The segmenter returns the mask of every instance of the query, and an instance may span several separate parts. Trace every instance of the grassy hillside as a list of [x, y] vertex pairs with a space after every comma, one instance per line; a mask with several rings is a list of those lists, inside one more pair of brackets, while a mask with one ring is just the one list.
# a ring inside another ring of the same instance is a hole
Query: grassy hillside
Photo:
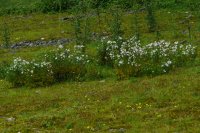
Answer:
[[[40, 13], [28, 15], [22, 15], [24, 16], [18, 15], [14, 16], [0, 17], [1, 21], [0, 22], [1, 26], [6, 21], [11, 30], [12, 34], [11, 38], [12, 42], [17, 42], [25, 40], [37, 40], [41, 38], [49, 39], [56, 38], [63, 38], [61, 37], [71, 38], [74, 34], [73, 19], [63, 20], [65, 18], [73, 18], [74, 14], [64, 12], [66, 13], [52, 14], [42, 14]], [[159, 27], [160, 35], [161, 33], [161, 38], [168, 40], [175, 40], [188, 39], [188, 35], [183, 31], [187, 32], [187, 25], [183, 23], [190, 14], [193, 17], [188, 21], [190, 21], [193, 39], [196, 41], [199, 39], [200, 24], [199, 21], [200, 20], [198, 12], [194, 11], [174, 11], [160, 10], [155, 12], [156, 20]], [[96, 15], [92, 16], [92, 14], [89, 18], [91, 28], [91, 32], [99, 33], [100, 32], [106, 32], [110, 35], [109, 27], [111, 19], [110, 12], [107, 11], [107, 14], [103, 13], [101, 15], [101, 29], [98, 27], [96, 27], [98, 20]], [[150, 42], [156, 38], [156, 33], [149, 33], [147, 24], [146, 13], [142, 12], [138, 14], [139, 31], [143, 39], [142, 41], [150, 40], [147, 42]], [[129, 12], [122, 12], [122, 28], [125, 37], [129, 37], [133, 35], [134, 27], [133, 29], [134, 23], [134, 14], [130, 14]]]
[[[129, 38], [135, 35], [139, 31], [141, 43], [144, 45], [163, 39], [172, 42], [176, 41], [185, 42], [184, 45], [191, 44], [196, 47], [196, 57], [193, 62], [189, 60], [186, 64], [172, 67], [168, 73], [153, 75], [142, 75], [127, 77], [120, 79], [117, 74], [117, 67], [103, 65], [96, 63], [99, 59], [98, 46], [101, 44], [97, 35], [112, 36], [112, 27], [116, 24], [112, 21], [116, 19], [111, 9], [102, 9], [99, 17], [95, 10], [89, 10], [87, 16], [80, 17], [81, 28], [84, 29], [85, 19], [88, 18], [90, 33], [93, 35], [92, 40], [85, 44], [87, 49], [84, 51], [92, 60], [88, 68], [88, 72], [84, 78], [80, 79], [79, 74], [73, 81], [67, 79], [49, 84], [44, 87], [21, 86], [15, 87], [12, 81], [8, 82], [5, 76], [8, 69], [6, 65], [10, 65], [15, 57], [20, 57], [27, 60], [44, 60], [44, 54], [57, 50], [59, 46], [47, 46], [27, 47], [16, 49], [12, 49], [9, 47], [3, 47], [7, 36], [11, 44], [24, 41], [45, 41], [54, 39], [65, 38], [72, 39], [72, 42], [61, 47], [73, 49], [76, 44], [75, 30], [77, 30], [74, 25], [77, 16], [76, 12], [40, 13], [42, 12], [29, 13], [29, 10], [35, 9], [35, 4], [41, 0], [0, 0], [0, 10], [4, 10], [17, 8], [16, 10], [19, 14], [0, 16], [0, 44], [4, 44], [0, 48], [0, 133], [26, 133], [31, 132], [52, 133], [56, 132], [88, 133], [92, 132], [99, 133], [165, 133], [169, 132], [192, 133], [200, 133], [200, 127], [200, 44], [200, 18], [198, 4], [199, 0], [170, 0], [166, 1], [156, 0], [157, 8], [153, 8], [153, 13], [156, 23], [156, 31], [150, 33], [146, 9], [135, 13], [122, 9], [119, 10], [122, 34], [123, 32], [123, 38]], [[15, 80], [21, 80], [19, 74], [12, 77]], [[188, 58], [180, 59], [179, 63], [182, 64]], [[129, 1], [119, 0], [126, 5]], [[77, 70], [85, 68], [82, 64]], [[137, 17], [137, 27], [135, 23], [135, 17]], [[30, 79], [33, 76], [29, 75]], [[42, 77], [35, 77], [39, 79]]]
[[138, 78], [134, 78], [130, 80], [120, 81], [107, 80], [81, 83], [64, 83], [55, 85], [50, 87], [33, 89], [21, 88], [12, 89], [8, 83], [1, 81], [0, 88], [0, 132], [6, 133], [17, 132], [71, 132], [75, 133], [80, 132], [86, 133], [93, 132], [103, 133], [114, 132], [125, 132], [129, 133], [148, 132], [187, 132], [198, 133], [200, 130], [200, 111], [199, 107], [200, 103], [200, 67], [198, 66], [189, 68], [185, 68], [174, 71], [169, 74], [152, 78], [148, 77]]

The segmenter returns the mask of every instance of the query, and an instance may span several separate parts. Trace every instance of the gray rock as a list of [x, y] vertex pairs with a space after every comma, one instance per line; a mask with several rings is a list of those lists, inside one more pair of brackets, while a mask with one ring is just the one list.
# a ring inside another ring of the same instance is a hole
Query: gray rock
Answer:
[[42, 40], [30, 41], [24, 41], [13, 44], [12, 44], [11, 48], [14, 49], [25, 47], [31, 47], [38, 46], [42, 46], [57, 45], [59, 44], [63, 45], [67, 44], [71, 42], [71, 40], [67, 38], [60, 38], [62, 39], [57, 39], [46, 41]]
[[15, 118], [14, 117], [13, 117], [6, 118], [6, 121], [9, 122], [14, 122], [15, 120]]

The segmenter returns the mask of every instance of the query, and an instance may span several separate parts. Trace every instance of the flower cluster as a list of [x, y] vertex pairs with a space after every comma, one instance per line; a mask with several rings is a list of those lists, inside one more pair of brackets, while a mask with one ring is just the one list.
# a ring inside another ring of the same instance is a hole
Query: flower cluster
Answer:
[[52, 66], [50, 62], [44, 62], [46, 61], [41, 62], [31, 61], [24, 60], [20, 58], [16, 58], [7, 70], [6, 79], [11, 82], [15, 85], [17, 86], [20, 85], [30, 85], [35, 84], [36, 86], [37, 82], [39, 84], [47, 84], [53, 81], [53, 75]]
[[85, 67], [90, 61], [88, 55], [84, 54], [83, 51], [84, 46], [80, 45], [75, 45], [73, 49], [74, 50], [67, 49], [63, 49], [65, 48], [61, 46], [60, 45], [58, 49], [45, 54], [45, 59], [47, 62], [51, 62], [53, 70], [55, 80], [61, 81], [64, 80], [68, 79], [71, 80], [77, 80], [77, 77], [80, 77], [84, 75], [85, 73]]
[[[174, 66], [178, 66], [184, 62], [188, 61], [195, 57], [196, 53], [196, 47], [195, 47], [190, 44], [181, 44], [178, 42], [171, 43], [164, 40], [163, 40], [156, 42], [151, 43], [146, 45], [142, 45], [139, 40], [138, 41], [136, 37], [133, 37], [126, 41], [117, 42], [115, 41], [111, 41], [107, 39], [102, 39], [102, 45], [105, 46], [105, 59], [111, 59], [117, 69], [123, 69], [129, 72], [133, 72], [135, 76], [137, 72], [148, 74], [160, 73], [164, 73], [168, 71]], [[127, 70], [127, 66], [128, 68], [133, 70]]]
[[65, 49], [61, 46], [63, 45], [59, 45], [58, 49], [50, 52], [50, 53], [45, 54], [45, 59], [51, 62], [53, 61], [54, 62], [71, 62], [80, 64], [84, 64], [89, 63], [89, 60], [88, 55], [82, 53], [82, 48], [85, 46], [80, 45], [76, 45], [74, 46], [74, 50], [72, 51], [69, 49]]
[[20, 58], [15, 58], [13, 61], [13, 63], [9, 68], [7, 72], [8, 73], [12, 72], [10, 71], [14, 72], [18, 72], [18, 74], [23, 75], [28, 75], [33, 76], [38, 69], [44, 69], [48, 71], [48, 73], [52, 73], [51, 67], [52, 67], [50, 62], [44, 62], [46, 61], [41, 62], [29, 61], [31, 62], [22, 59], [19, 57]]
[[14, 59], [13, 62], [7, 70], [6, 79], [11, 82], [16, 86], [27, 85], [29, 86], [30, 84], [39, 85], [37, 86], [47, 85], [55, 81], [59, 80], [73, 79], [83, 75], [85, 71], [84, 67], [88, 62], [89, 64], [89, 59], [87, 55], [83, 54], [83, 52], [81, 51], [83, 47], [81, 46], [75, 46], [73, 51], [66, 49], [61, 45], [59, 45], [58, 49], [44, 54], [45, 59], [44, 57], [43, 59], [37, 62], [33, 60], [34, 61], [29, 61], [18, 58]]

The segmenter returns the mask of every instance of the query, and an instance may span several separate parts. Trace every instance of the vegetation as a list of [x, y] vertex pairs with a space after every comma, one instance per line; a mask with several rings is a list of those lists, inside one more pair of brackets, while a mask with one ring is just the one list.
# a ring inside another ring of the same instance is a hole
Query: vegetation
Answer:
[[[112, 132], [188, 132], [199, 132], [199, 119], [200, 114], [199, 109], [200, 92], [199, 88], [200, 58], [199, 40], [200, 36], [199, 27], [200, 23], [199, 10], [200, 4], [198, 0], [170, 0], [166, 1], [156, 0], [48, 0], [36, 0], [32, 1], [18, 0], [0, 0], [1, 3], [0, 8], [0, 52], [0, 132], [75, 132], [97, 132], [101, 133]], [[58, 39], [57, 45], [49, 44], [45, 45], [45, 42], [56, 42]], [[61, 43], [62, 39], [66, 39], [70, 41], [65, 44]], [[34, 41], [38, 43], [38, 47], [33, 45]]]
[[[0, 14], [26, 14], [36, 12], [56, 12], [60, 11], [60, 6], [62, 11], [70, 10], [74, 8], [80, 1], [78, 0], [51, 0], [32, 0], [26, 1], [28, 0], [0, 0], [1, 5], [0, 6]], [[195, 11], [193, 10], [198, 10], [200, 3], [198, 0], [171, 0], [166, 1], [160, 0], [83, 0], [87, 3], [89, 3], [91, 8], [96, 9], [96, 7], [107, 8], [114, 5], [117, 5], [124, 9], [131, 9], [134, 2], [140, 5], [140, 7], [144, 7], [146, 2], [150, 2], [154, 4], [154, 6], [158, 9], [166, 9], [173, 10], [171, 9], [182, 10], [190, 10]]]

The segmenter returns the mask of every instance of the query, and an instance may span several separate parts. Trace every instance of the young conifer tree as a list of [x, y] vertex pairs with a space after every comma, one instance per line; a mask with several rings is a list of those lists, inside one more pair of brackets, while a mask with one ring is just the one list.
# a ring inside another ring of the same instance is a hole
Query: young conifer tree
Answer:
[[156, 32], [157, 28], [157, 25], [155, 17], [153, 10], [153, 0], [146, 0], [145, 2], [145, 6], [147, 13], [147, 18], [146, 16], [148, 28], [149, 32]]
[[9, 48], [9, 47], [11, 43], [11, 34], [10, 29], [7, 23], [4, 21], [1, 28], [1, 37], [4, 49], [5, 48]]

